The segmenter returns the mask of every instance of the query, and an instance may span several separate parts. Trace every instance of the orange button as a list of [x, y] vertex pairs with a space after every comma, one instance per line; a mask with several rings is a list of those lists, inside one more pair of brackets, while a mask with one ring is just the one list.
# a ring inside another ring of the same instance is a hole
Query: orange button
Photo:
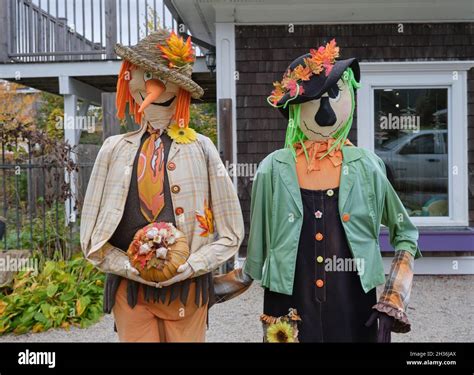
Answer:
[[323, 234], [319, 233], [318, 232], [315, 236], [315, 238], [317, 241], [321, 241], [323, 238], [324, 237]]
[[175, 209], [175, 213], [176, 215], [180, 215], [184, 213], [184, 209], [182, 207], [178, 207]]
[[318, 279], [317, 281], [316, 279], [316, 285], [318, 288], [322, 288], [324, 285], [324, 281], [322, 279]]
[[171, 191], [176, 194], [180, 192], [180, 187], [178, 185], [174, 185], [172, 186], [171, 187]]
[[344, 213], [342, 217], [342, 219], [345, 223], [346, 222], [350, 220], [350, 214], [346, 213]]
[[167, 166], [168, 170], [172, 171], [176, 169], [176, 164], [173, 162], [169, 162]]

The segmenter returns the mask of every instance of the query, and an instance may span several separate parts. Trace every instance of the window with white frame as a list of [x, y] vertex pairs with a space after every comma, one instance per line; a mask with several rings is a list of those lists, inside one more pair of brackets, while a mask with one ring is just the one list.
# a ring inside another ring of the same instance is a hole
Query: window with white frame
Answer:
[[358, 91], [357, 100], [357, 119], [358, 145], [372, 150], [384, 161], [389, 179], [416, 225], [423, 226], [455, 226], [468, 224], [467, 157], [467, 98], [466, 71], [473, 65], [468, 62], [387, 62], [383, 63], [361, 63], [361, 87]]

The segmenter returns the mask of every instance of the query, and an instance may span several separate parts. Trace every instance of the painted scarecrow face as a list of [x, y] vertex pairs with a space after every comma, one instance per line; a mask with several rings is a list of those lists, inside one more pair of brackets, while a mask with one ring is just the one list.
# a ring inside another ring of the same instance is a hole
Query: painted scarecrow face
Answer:
[[309, 140], [322, 141], [332, 138], [337, 131], [342, 128], [351, 115], [352, 105], [351, 87], [346, 82], [341, 79], [334, 86], [329, 89], [327, 93], [323, 94], [321, 98], [312, 100], [301, 104], [300, 126], [303, 133], [307, 136]]
[[131, 78], [129, 84], [129, 90], [134, 99], [140, 106], [139, 112], [143, 112], [145, 121], [149, 123], [156, 129], [165, 129], [170, 125], [172, 118], [175, 112], [179, 86], [171, 82], [167, 82], [159, 79], [156, 75], [146, 72], [140, 68], [136, 68], [131, 71]]

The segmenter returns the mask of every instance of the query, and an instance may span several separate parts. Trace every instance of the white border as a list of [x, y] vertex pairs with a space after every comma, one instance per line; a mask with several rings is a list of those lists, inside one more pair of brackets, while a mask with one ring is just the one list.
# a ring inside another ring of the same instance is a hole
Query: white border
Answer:
[[449, 197], [450, 217], [412, 217], [414, 224], [418, 226], [468, 226], [468, 192], [467, 157], [468, 153], [467, 132], [467, 70], [474, 65], [473, 61], [443, 62], [393, 62], [361, 63], [361, 87], [357, 94], [357, 118], [358, 146], [374, 151], [374, 125], [373, 108], [374, 102], [373, 89], [386, 87], [395, 88], [443, 87], [448, 88], [448, 108], [449, 170], [453, 171], [453, 166], [458, 166], [458, 175], [450, 174], [449, 183]]

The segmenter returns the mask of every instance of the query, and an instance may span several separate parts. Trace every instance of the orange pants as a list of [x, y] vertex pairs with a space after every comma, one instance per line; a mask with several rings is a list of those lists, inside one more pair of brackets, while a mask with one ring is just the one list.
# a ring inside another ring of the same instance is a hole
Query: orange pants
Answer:
[[123, 279], [117, 291], [115, 304], [113, 308], [113, 314], [120, 342], [204, 342], [207, 322], [207, 314], [208, 308], [207, 304], [201, 307], [197, 306], [194, 301], [195, 297], [195, 283], [191, 283], [187, 302], [185, 307], [178, 298], [169, 305], [167, 299], [165, 304], [151, 300], [147, 303], [144, 298], [143, 288], [139, 289], [138, 300], [136, 306], [132, 308], [128, 305], [127, 298], [127, 281]]

